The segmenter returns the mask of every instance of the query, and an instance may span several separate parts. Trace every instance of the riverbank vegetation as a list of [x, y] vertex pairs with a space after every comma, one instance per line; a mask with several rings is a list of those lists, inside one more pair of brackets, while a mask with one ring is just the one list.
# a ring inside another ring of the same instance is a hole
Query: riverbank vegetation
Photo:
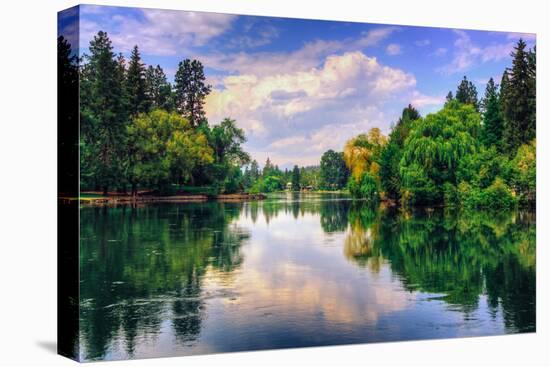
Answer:
[[205, 99], [211, 91], [201, 61], [186, 59], [179, 62], [173, 84], [169, 82], [161, 66], [144, 65], [137, 45], [128, 60], [116, 53], [107, 34], [100, 30], [89, 44], [89, 53], [76, 61], [67, 42], [63, 37], [58, 38], [59, 69], [67, 78], [80, 80], [80, 182], [82, 191], [139, 195], [140, 190], [163, 195], [188, 194], [266, 193], [284, 190], [335, 191], [348, 190], [354, 198], [370, 201], [389, 200], [407, 206], [463, 206], [473, 208], [499, 208], [520, 205], [534, 206], [536, 195], [536, 49], [528, 50], [521, 39], [512, 53], [512, 66], [504, 71], [499, 86], [491, 77], [481, 100], [474, 85], [465, 75], [454, 94], [450, 91], [443, 109], [424, 117], [411, 105], [407, 106], [386, 137], [378, 127], [351, 138], [339, 152], [330, 149], [322, 155], [318, 166], [281, 169], [268, 158], [262, 168], [243, 148], [246, 138], [244, 130], [238, 127], [238, 122], [230, 118], [212, 123], [207, 120], [204, 108]]
[[500, 87], [492, 78], [488, 81], [483, 99], [478, 100], [475, 85], [465, 77], [460, 83], [454, 96], [449, 92], [446, 103], [440, 111], [422, 117], [412, 105], [407, 106], [387, 138], [380, 134], [379, 129], [374, 128], [367, 134], [362, 134], [348, 141], [344, 148], [345, 162], [351, 173], [348, 185], [352, 196], [372, 201], [387, 199], [413, 206], [424, 205], [462, 206], [472, 208], [505, 208], [517, 205], [534, 206], [536, 199], [536, 78], [535, 71], [536, 49], [526, 51], [526, 44], [520, 39], [512, 54], [512, 67], [504, 71]]

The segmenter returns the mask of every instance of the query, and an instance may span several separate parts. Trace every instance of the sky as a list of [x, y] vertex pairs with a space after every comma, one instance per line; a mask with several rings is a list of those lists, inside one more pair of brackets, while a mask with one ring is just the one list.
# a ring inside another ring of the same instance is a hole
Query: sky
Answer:
[[227, 117], [234, 119], [247, 134], [245, 148], [262, 166], [267, 157], [281, 168], [319, 164], [321, 155], [329, 148], [341, 152], [347, 140], [374, 127], [387, 134], [405, 106], [410, 103], [424, 115], [441, 109], [448, 91], [454, 91], [464, 75], [475, 83], [479, 97], [483, 95], [487, 81], [492, 77], [498, 83], [505, 68], [511, 65], [510, 53], [521, 36], [531, 48], [536, 42], [535, 34], [422, 27], [235, 15], [167, 10], [83, 5], [59, 14], [59, 30], [81, 54], [88, 52], [89, 42], [99, 30], [107, 31], [115, 50], [128, 57], [134, 45], [138, 45], [145, 65], [161, 65], [171, 82], [179, 62], [185, 58], [198, 59], [203, 63], [208, 84], [212, 85], [212, 91], [206, 100], [205, 109], [210, 124], [215, 124]]

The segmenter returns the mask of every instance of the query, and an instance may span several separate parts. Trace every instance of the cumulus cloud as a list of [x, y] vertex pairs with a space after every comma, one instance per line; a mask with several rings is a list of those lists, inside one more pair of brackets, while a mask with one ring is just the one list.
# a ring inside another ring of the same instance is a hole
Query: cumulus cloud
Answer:
[[491, 61], [498, 61], [508, 57], [513, 48], [514, 44], [513, 42], [509, 42], [498, 44], [492, 44], [484, 47], [478, 45], [473, 42], [467, 32], [460, 30], [454, 30], [454, 33], [458, 36], [454, 43], [454, 49], [453, 58], [450, 63], [439, 68], [437, 71], [444, 74], [453, 74], [458, 72], [462, 72], [469, 69], [477, 63], [485, 63]]
[[370, 57], [359, 51], [327, 56], [322, 65], [305, 70], [294, 71], [291, 67], [283, 74], [276, 69], [267, 74], [265, 69], [257, 67], [253, 69], [262, 71], [257, 75], [253, 74], [230, 75], [223, 79], [223, 88], [215, 88], [206, 100], [206, 112], [210, 121], [218, 121], [227, 116], [237, 119], [257, 144], [248, 148], [256, 158], [262, 159], [268, 155], [279, 164], [318, 164], [319, 156], [327, 149], [341, 149], [346, 140], [358, 133], [367, 131], [370, 127], [390, 125], [382, 111], [385, 104], [398, 96], [405, 100], [416, 85], [416, 79], [412, 74], [380, 64], [376, 58]]

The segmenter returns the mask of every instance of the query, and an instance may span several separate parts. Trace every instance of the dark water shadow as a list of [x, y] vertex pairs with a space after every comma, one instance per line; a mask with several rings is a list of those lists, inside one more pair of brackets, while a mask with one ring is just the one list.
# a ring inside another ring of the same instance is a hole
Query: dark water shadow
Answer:
[[55, 341], [37, 341], [36, 344], [40, 347], [49, 352], [55, 354], [57, 354], [57, 342]]

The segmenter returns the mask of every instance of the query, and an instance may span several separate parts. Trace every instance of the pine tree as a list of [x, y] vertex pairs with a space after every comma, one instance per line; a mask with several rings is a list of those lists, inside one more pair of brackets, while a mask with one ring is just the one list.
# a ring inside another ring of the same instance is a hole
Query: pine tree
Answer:
[[124, 69], [121, 65], [121, 59], [114, 56], [112, 44], [106, 32], [101, 31], [91, 40], [89, 48], [90, 54], [85, 56], [87, 61], [85, 66], [82, 70], [81, 87], [81, 180], [84, 184], [93, 180], [93, 186], [103, 189], [104, 193], [124, 176], [122, 160], [125, 155], [126, 127], [128, 120], [127, 108], [124, 97], [124, 87], [122, 82], [124, 78]]
[[505, 96], [503, 100], [503, 109], [505, 125], [504, 134], [504, 138], [507, 149], [512, 153], [522, 144], [527, 143], [534, 139], [536, 135], [536, 109], [535, 105], [536, 95], [536, 75], [534, 75], [534, 57], [529, 54], [525, 49], [527, 44], [520, 38], [511, 55], [513, 58], [512, 67], [509, 71], [509, 80], [505, 87]]
[[274, 169], [274, 167], [269, 157], [267, 157], [266, 162], [263, 169], [263, 176], [265, 177], [271, 174]]
[[486, 87], [485, 95], [482, 101], [483, 120], [482, 133], [482, 141], [487, 146], [495, 145], [498, 149], [502, 149], [503, 120], [500, 108], [498, 88], [491, 77]]
[[454, 98], [452, 91], [449, 91], [447, 95], [446, 96], [446, 103], [447, 103], [453, 100]]
[[146, 86], [146, 94], [151, 103], [151, 108], [159, 108], [171, 111], [174, 109], [173, 105], [172, 86], [167, 82], [167, 78], [162, 68], [158, 65], [154, 67], [150, 65], [147, 69], [145, 74]]
[[189, 120], [192, 126], [196, 127], [205, 119], [204, 102], [206, 96], [210, 93], [211, 89], [210, 85], [205, 84], [205, 77], [202, 63], [197, 60], [191, 60], [187, 59], [179, 63], [178, 69], [175, 76], [175, 103], [177, 111]]
[[475, 109], [479, 111], [479, 105], [477, 91], [475, 85], [464, 76], [463, 80], [461, 82], [458, 87], [455, 95], [455, 99], [461, 103], [465, 104], [469, 104], [474, 105]]
[[135, 116], [139, 113], [149, 111], [150, 102], [146, 94], [145, 67], [141, 60], [141, 58], [137, 44], [132, 50], [128, 67], [126, 78], [126, 91], [128, 99], [129, 115]]
[[255, 160], [253, 160], [250, 166], [250, 174], [254, 182], [258, 180], [260, 176], [260, 172], [258, 162]]

